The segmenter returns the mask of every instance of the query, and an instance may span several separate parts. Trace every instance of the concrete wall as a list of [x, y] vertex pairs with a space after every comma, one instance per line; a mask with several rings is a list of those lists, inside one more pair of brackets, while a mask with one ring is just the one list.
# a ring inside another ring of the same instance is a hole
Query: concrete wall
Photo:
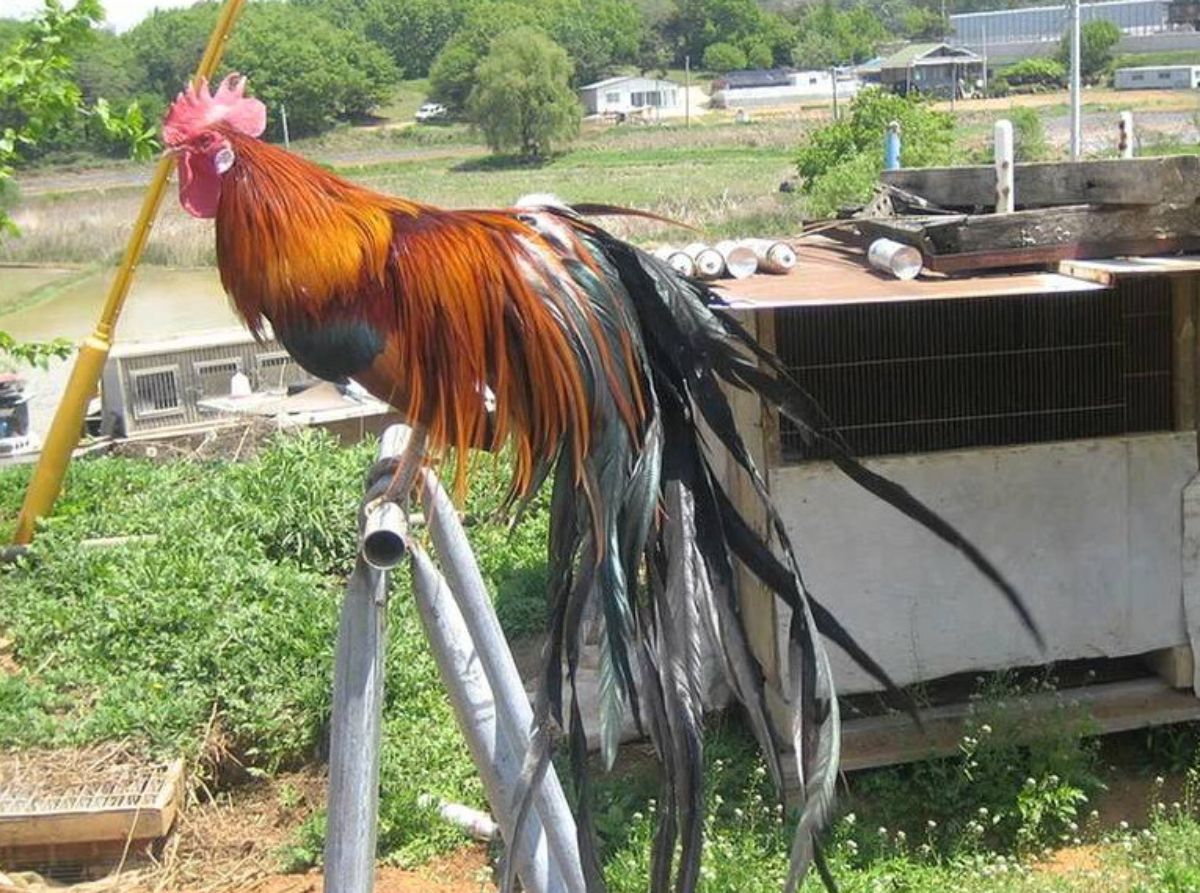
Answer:
[[[799, 552], [808, 585], [901, 685], [958, 673], [1046, 663], [1051, 660], [1131, 655], [1188, 642], [1183, 595], [1183, 490], [1197, 474], [1197, 435], [1187, 432], [883, 458], [868, 464], [907, 487], [965, 532], [1024, 593], [1049, 645], [1042, 655], [1000, 595], [953, 550], [846, 479], [827, 462], [772, 467], [770, 485]], [[877, 686], [838, 652], [833, 655], [841, 692], [868, 691]], [[1191, 634], [1200, 641], [1200, 572], [1192, 582]], [[1195, 497], [1194, 555], [1200, 556], [1200, 492]]]

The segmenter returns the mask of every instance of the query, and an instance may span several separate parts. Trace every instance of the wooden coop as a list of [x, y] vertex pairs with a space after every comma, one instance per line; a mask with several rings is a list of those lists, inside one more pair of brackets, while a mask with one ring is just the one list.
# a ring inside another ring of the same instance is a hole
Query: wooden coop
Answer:
[[[931, 684], [968, 674], [1089, 660], [1091, 682], [1070, 694], [1088, 707], [1100, 731], [1112, 731], [1200, 718], [1200, 681], [1193, 655], [1200, 639], [1200, 487], [1197, 438], [1197, 318], [1200, 301], [1200, 256], [1116, 258], [1126, 237], [1142, 250], [1157, 233], [1159, 251], [1195, 249], [1200, 226], [1190, 224], [1196, 194], [1174, 216], [1190, 223], [1176, 235], [1161, 226], [1170, 185], [1147, 178], [1136, 187], [1156, 203], [1130, 207], [1129, 193], [1113, 188], [1111, 209], [1093, 177], [1084, 208], [1026, 210], [985, 220], [971, 209], [939, 210], [930, 223], [899, 215], [854, 221], [851, 236], [804, 239], [791, 274], [730, 282], [725, 291], [738, 313], [826, 410], [856, 453], [874, 469], [908, 488], [971, 538], [1024, 595], [1048, 645], [1042, 653], [1000, 594], [950, 547], [853, 484], [830, 463], [800, 458], [795, 431], [753, 399], [739, 398], [738, 413], [799, 552], [808, 585], [900, 685]], [[959, 701], [930, 710], [924, 736], [904, 716], [847, 717], [847, 768], [877, 765], [953, 750], [969, 707]], [[928, 271], [920, 280], [900, 281], [866, 267], [861, 240], [884, 235], [921, 247]], [[764, 597], [757, 609], [756, 650], [778, 679], [787, 623]], [[958, 276], [939, 275], [927, 232], [990, 228], [992, 243], [939, 259]], [[879, 685], [831, 646], [841, 694], [875, 692]], [[1129, 227], [1079, 230], [1072, 220], [1117, 214]], [[1088, 246], [1070, 233], [1107, 232], [1104, 245]], [[1087, 164], [1075, 167], [1073, 183], [1087, 181]], [[1007, 224], [1012, 244], [994, 235]], [[1045, 174], [1018, 174], [1018, 185]]]

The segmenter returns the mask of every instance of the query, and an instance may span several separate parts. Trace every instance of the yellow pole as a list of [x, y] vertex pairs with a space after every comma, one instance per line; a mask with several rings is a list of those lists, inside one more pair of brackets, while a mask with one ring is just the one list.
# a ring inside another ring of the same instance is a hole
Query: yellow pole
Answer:
[[[128, 293], [135, 269], [148, 239], [150, 230], [162, 200], [174, 159], [164, 155], [158, 163], [116, 275], [109, 289], [104, 307], [94, 330], [82, 343], [64, 393], [53, 420], [23, 502], [14, 537], [15, 544], [27, 544], [32, 540], [36, 521], [51, 510], [60, 492], [68, 463], [81, 435], [88, 402], [96, 391], [112, 343], [112, 334]], [[219, 63], [227, 38], [245, 0], [226, 0], [196, 72], [196, 80], [211, 78]]]

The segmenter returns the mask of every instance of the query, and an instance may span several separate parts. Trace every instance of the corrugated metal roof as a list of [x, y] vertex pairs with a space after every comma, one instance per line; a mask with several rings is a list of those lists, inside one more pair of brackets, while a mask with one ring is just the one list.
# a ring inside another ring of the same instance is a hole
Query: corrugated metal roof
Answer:
[[[920, 64], [936, 64], [943, 57], [948, 60], [972, 60], [981, 59], [978, 55], [963, 47], [953, 47], [945, 43], [920, 43], [908, 45], [884, 59], [879, 65], [883, 69], [905, 68], [911, 65]], [[939, 56], [933, 55], [943, 50], [949, 51]]]

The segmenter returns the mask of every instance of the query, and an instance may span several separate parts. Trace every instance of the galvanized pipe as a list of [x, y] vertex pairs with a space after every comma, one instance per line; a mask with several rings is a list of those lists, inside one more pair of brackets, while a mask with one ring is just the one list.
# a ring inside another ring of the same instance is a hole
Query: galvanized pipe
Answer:
[[[420, 485], [432, 542], [464, 620], [477, 649], [485, 673], [495, 695], [501, 733], [507, 738], [515, 753], [526, 755], [530, 745], [533, 712], [473, 553], [452, 502], [434, 474], [427, 469], [421, 469]], [[585, 893], [586, 888], [579, 853], [575, 822], [554, 769], [549, 767], [532, 802], [547, 833], [552, 861], [562, 873], [569, 893]], [[502, 820], [511, 804], [493, 807]]]
[[378, 808], [380, 736], [386, 639], [386, 608], [387, 574], [359, 559], [347, 585], [341, 612], [336, 650], [332, 707], [330, 766], [324, 870], [326, 893], [369, 893], [373, 890]]
[[336, 645], [331, 723], [330, 767], [325, 854], [325, 888], [328, 893], [369, 893], [373, 888], [377, 830], [380, 746], [386, 640], [387, 571], [402, 559], [406, 549], [406, 514], [398, 503], [406, 501], [423, 454], [424, 433], [398, 424], [387, 429], [381, 438], [376, 461], [370, 472], [360, 514], [360, 554], [345, 590]]
[[445, 580], [422, 550], [414, 546], [411, 551], [414, 595], [425, 632], [458, 721], [505, 839], [510, 848], [523, 889], [533, 893], [565, 893], [566, 889], [560, 874], [552, 868], [547, 846], [547, 838], [540, 821], [533, 815], [525, 822], [520, 840], [513, 843], [514, 815], [509, 808], [521, 774], [524, 752], [514, 751], [500, 729], [503, 710], [498, 711], [484, 666], [484, 661]]
[[402, 561], [406, 553], [407, 521], [407, 504], [413, 484], [424, 457], [425, 432], [421, 429], [398, 424], [387, 427], [381, 436], [376, 461], [368, 475], [367, 490], [361, 514], [360, 555], [372, 567], [383, 570], [393, 569]]

